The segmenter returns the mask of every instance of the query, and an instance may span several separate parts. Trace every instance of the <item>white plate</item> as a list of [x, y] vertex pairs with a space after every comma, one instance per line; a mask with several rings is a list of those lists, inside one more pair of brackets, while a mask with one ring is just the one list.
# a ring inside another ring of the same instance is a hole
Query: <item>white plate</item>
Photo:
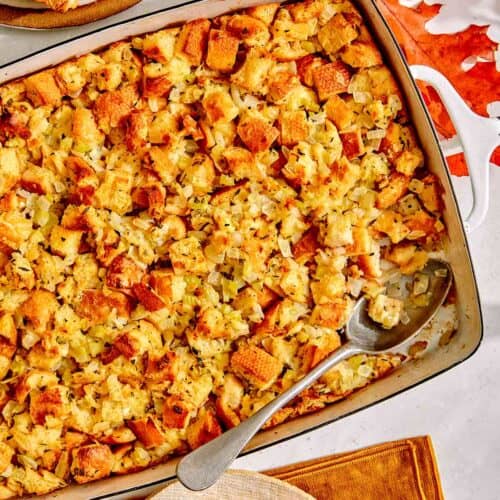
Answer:
[[[5, 5], [12, 7], [22, 8], [29, 9], [38, 9], [43, 10], [48, 8], [45, 4], [31, 0], [0, 0], [0, 4]], [[79, 6], [87, 5], [96, 1], [97, 0], [79, 0]]]

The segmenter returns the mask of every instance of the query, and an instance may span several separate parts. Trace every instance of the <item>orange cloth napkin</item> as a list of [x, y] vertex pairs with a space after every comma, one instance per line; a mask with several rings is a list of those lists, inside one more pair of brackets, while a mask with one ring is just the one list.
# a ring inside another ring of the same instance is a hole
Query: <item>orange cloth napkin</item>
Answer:
[[299, 463], [265, 472], [267, 474], [288, 482], [298, 487], [320, 500], [444, 500], [432, 443], [430, 436], [424, 436], [390, 442], [351, 452], [339, 454]]

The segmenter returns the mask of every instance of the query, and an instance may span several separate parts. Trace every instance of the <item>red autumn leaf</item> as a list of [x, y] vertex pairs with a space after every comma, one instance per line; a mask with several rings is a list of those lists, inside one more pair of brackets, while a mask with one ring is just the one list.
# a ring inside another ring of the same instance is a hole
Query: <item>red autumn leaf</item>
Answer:
[[[487, 117], [486, 107], [488, 103], [500, 100], [500, 83], [494, 60], [495, 43], [486, 36], [486, 27], [472, 26], [460, 33], [435, 35], [428, 33], [425, 29], [425, 23], [437, 15], [441, 7], [437, 5], [429, 5], [422, 3], [416, 8], [408, 8], [399, 4], [398, 0], [377, 0], [377, 4], [393, 31], [407, 59], [410, 64], [423, 64], [436, 68], [448, 78], [465, 101], [476, 112]], [[444, 106], [435, 90], [431, 87], [421, 82], [419, 86], [437, 129], [441, 135], [448, 138], [455, 135], [455, 129]], [[451, 171], [454, 175], [467, 175], [467, 169], [463, 155], [455, 155], [447, 160]], [[461, 63], [470, 56], [485, 58], [487, 62], [477, 62], [469, 71], [463, 71]], [[492, 155], [491, 161], [500, 166], [500, 147]]]

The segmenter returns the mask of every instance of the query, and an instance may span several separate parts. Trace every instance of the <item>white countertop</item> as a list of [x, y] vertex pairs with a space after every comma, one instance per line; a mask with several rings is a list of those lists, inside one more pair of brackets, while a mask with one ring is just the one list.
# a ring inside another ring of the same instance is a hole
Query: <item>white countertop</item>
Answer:
[[[426, 434], [431, 435], [435, 448], [445, 496], [453, 500], [497, 500], [500, 496], [500, 369], [500, 197], [494, 194], [500, 191], [500, 169], [492, 167], [491, 180], [492, 200], [487, 220], [469, 239], [481, 296], [484, 318], [484, 336], [482, 344], [474, 356], [459, 366], [413, 389], [342, 420], [288, 441], [238, 459], [234, 468], [263, 470], [330, 454], [354, 449], [396, 439]], [[88, 26], [69, 31], [65, 30], [46, 32], [23, 32], [0, 28], [0, 66], [12, 50], [22, 52], [40, 46], [41, 41], [49, 45], [75, 34], [89, 30]], [[140, 14], [146, 6], [163, 6], [170, 0], [144, 0], [144, 2], [110, 20], [95, 23], [91, 28]], [[468, 194], [468, 178], [454, 179], [461, 204], [466, 211], [470, 201]]]

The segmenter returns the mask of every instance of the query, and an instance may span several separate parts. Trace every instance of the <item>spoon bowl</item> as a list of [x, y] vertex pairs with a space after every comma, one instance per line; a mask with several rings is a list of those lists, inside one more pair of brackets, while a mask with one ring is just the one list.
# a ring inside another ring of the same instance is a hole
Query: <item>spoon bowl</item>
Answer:
[[[354, 307], [346, 328], [346, 336], [353, 346], [359, 347], [363, 352], [375, 354], [384, 352], [397, 347], [416, 336], [435, 314], [448, 294], [452, 283], [452, 272], [450, 266], [446, 262], [438, 260], [430, 260], [421, 272], [430, 281], [425, 292], [428, 303], [425, 307], [413, 305], [411, 300], [406, 300], [405, 311], [407, 318], [406, 324], [400, 323], [390, 329], [385, 329], [369, 317], [367, 310], [367, 298], [361, 298]], [[411, 285], [411, 277], [403, 276], [398, 286], [406, 291]]]
[[[412, 305], [411, 296], [407, 298], [404, 310], [406, 315], [405, 324], [400, 324], [390, 329], [385, 329], [370, 318], [367, 312], [367, 302], [365, 298], [360, 299], [355, 306], [346, 328], [347, 342], [316, 366], [300, 380], [249, 418], [220, 436], [186, 455], [177, 465], [177, 476], [180, 482], [189, 489], [199, 491], [212, 486], [236, 458], [254, 435], [274, 413], [284, 406], [339, 362], [359, 353], [375, 354], [391, 351], [410, 341], [428, 324], [444, 301], [452, 285], [452, 273], [449, 264], [439, 260], [429, 260], [421, 272], [421, 278], [429, 282], [418, 295], [425, 299], [421, 301], [424, 305], [419, 307]], [[403, 292], [412, 285], [410, 277], [403, 277], [399, 285]]]

